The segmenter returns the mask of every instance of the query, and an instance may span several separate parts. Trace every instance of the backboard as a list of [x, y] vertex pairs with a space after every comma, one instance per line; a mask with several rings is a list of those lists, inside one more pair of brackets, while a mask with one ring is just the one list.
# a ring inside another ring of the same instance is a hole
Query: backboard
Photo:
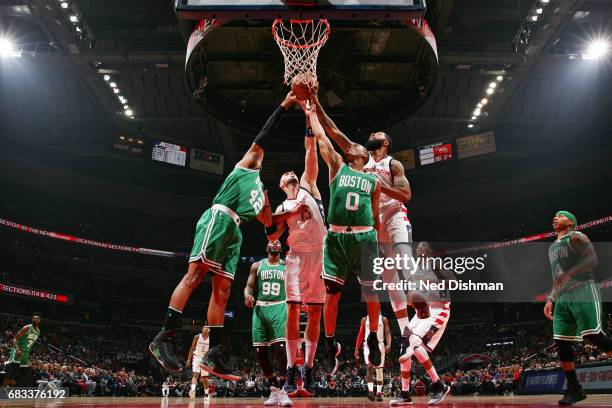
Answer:
[[185, 19], [217, 18], [242, 19], [307, 18], [362, 19], [382, 19], [399, 20], [407, 18], [417, 18], [422, 16], [426, 10], [425, 0], [239, 0], [175, 0], [175, 8], [180, 18]]

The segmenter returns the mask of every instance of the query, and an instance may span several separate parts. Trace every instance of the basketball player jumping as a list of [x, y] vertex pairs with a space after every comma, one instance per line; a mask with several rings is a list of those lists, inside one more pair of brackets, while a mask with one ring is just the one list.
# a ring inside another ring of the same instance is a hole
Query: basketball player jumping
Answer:
[[202, 332], [194, 336], [186, 361], [186, 368], [191, 365], [193, 374], [192, 376], [191, 385], [189, 393], [189, 397], [193, 400], [196, 396], [196, 391], [198, 379], [201, 378], [205, 396], [205, 402], [210, 400], [208, 379], [209, 373], [201, 368], [200, 365], [204, 356], [209, 351], [209, 329], [206, 325], [202, 327]]
[[305, 390], [309, 393], [314, 393], [312, 375], [313, 365], [320, 333], [320, 320], [325, 297], [325, 285], [322, 278], [323, 242], [326, 232], [323, 207], [320, 193], [317, 186], [318, 169], [317, 146], [312, 130], [307, 122], [307, 130], [305, 140], [305, 169], [300, 179], [292, 170], [283, 174], [280, 181], [280, 187], [285, 193], [287, 198], [276, 210], [277, 214], [295, 211], [299, 205], [307, 205], [308, 212], [297, 212], [278, 226], [277, 236], [281, 235], [288, 227], [289, 233], [287, 241], [290, 248], [286, 256], [287, 278], [287, 329], [286, 333], [287, 371], [287, 381], [284, 389], [290, 394], [296, 391], [297, 368], [295, 362], [300, 342], [300, 305], [307, 305], [307, 323], [304, 337], [305, 345], [303, 384]]
[[[365, 146], [369, 153], [369, 160], [365, 167], [364, 171], [375, 175], [381, 183], [380, 214], [379, 247], [382, 256], [393, 259], [397, 254], [401, 257], [412, 255], [412, 227], [408, 219], [405, 205], [411, 200], [412, 196], [410, 185], [405, 175], [403, 165], [388, 154], [392, 144], [391, 136], [383, 132], [377, 132], [371, 134]], [[409, 323], [408, 306], [406, 295], [402, 290], [389, 290], [389, 298], [399, 326], [401, 335]], [[401, 272], [394, 269], [385, 269], [382, 275], [384, 283], [399, 282]], [[338, 142], [341, 147], [350, 141], [341, 137]]]
[[[382, 391], [383, 385], [383, 369], [385, 361], [385, 355], [390, 352], [392, 339], [388, 323], [388, 319], [380, 314], [378, 328], [376, 335], [378, 340], [378, 347], [381, 354], [380, 365], [374, 366], [369, 360], [370, 350], [368, 344], [363, 344], [364, 359], [367, 365], [367, 378], [368, 394], [367, 396], [370, 401], [383, 401]], [[360, 328], [355, 347], [354, 355], [357, 361], [361, 358], [359, 350], [363, 342], [364, 338], [369, 336], [369, 317], [365, 316], [361, 320]], [[376, 382], [376, 390], [374, 390], [374, 371]]]
[[[450, 387], [442, 382], [429, 356], [440, 340], [446, 328], [450, 315], [450, 296], [448, 290], [442, 291], [438, 290], [422, 294], [427, 297], [429, 307], [429, 314], [423, 315], [419, 309], [407, 327], [408, 335], [401, 338], [406, 344], [402, 347], [405, 351], [399, 358], [401, 370], [401, 392], [399, 397], [391, 401], [390, 405], [395, 406], [412, 404], [409, 388], [412, 359], [413, 354], [426, 371], [432, 382], [432, 395], [427, 404], [434, 405], [440, 403], [450, 391]], [[442, 269], [436, 269], [434, 263], [427, 260], [432, 260], [433, 251], [428, 242], [420, 242], [416, 249], [416, 255], [420, 260], [419, 268], [412, 278], [419, 281], [428, 281], [432, 283], [438, 283], [442, 281], [456, 279], [452, 272]], [[414, 291], [410, 294], [418, 292]]]
[[[267, 248], [267, 258], [251, 265], [250, 272], [244, 292], [244, 300], [246, 307], [253, 308], [252, 327], [252, 341], [256, 351], [256, 357], [264, 375], [269, 382], [271, 392], [268, 400], [263, 403], [267, 406], [293, 406], [287, 394], [282, 388], [285, 378], [281, 373], [286, 369], [285, 330], [287, 316], [286, 311], [286, 281], [287, 275], [284, 262], [280, 257], [282, 247], [279, 240], [268, 241]], [[275, 347], [278, 376], [274, 371], [268, 352], [271, 347]]]
[[612, 357], [612, 339], [604, 334], [602, 326], [602, 304], [600, 286], [595, 282], [593, 270], [598, 264], [598, 258], [588, 237], [584, 234], [576, 230], [578, 224], [575, 216], [567, 211], [558, 211], [553, 218], [553, 228], [558, 238], [550, 246], [548, 252], [553, 281], [553, 286], [544, 308], [544, 315], [553, 322], [553, 335], [561, 365], [567, 380], [567, 389], [563, 398], [559, 401], [559, 405], [571, 405], [587, 398], [578, 380], [575, 367], [573, 343], [586, 340], [595, 345]]
[[267, 227], [273, 227], [272, 218], [269, 206], [260, 177], [260, 169], [266, 147], [275, 133], [276, 128], [284, 114], [295, 102], [295, 96], [290, 92], [281, 104], [268, 119], [249, 149], [225, 180], [213, 201], [212, 207], [204, 212], [197, 225], [193, 248], [190, 257], [188, 270], [173, 292], [162, 329], [155, 337], [149, 347], [150, 351], [164, 368], [173, 371], [180, 371], [184, 365], [176, 350], [175, 341], [176, 335], [175, 330], [179, 328], [182, 312], [191, 294], [201, 283], [204, 277], [209, 271], [212, 275], [212, 295], [209, 302], [207, 316], [210, 332], [210, 349], [203, 359], [203, 368], [212, 374], [228, 380], [237, 380], [241, 377], [234, 374], [227, 362], [229, 352], [222, 343], [224, 328], [224, 314], [239, 257], [242, 238], [240, 223], [257, 218]]
[[31, 323], [22, 327], [13, 338], [8, 360], [6, 363], [6, 374], [2, 386], [15, 385], [24, 385], [24, 378], [28, 375], [30, 355], [32, 349], [40, 334], [40, 327], [41, 317], [37, 314], [33, 314]]
[[380, 184], [373, 175], [364, 173], [363, 169], [368, 160], [368, 151], [360, 144], [352, 144], [344, 152], [349, 165], [344, 163], [341, 155], [335, 151], [318, 118], [316, 104], [298, 100], [309, 120], [320, 150], [321, 156], [329, 168], [330, 196], [328, 221], [331, 225], [325, 238], [323, 274], [326, 290], [324, 309], [324, 329], [325, 327], [328, 368], [332, 375], [338, 370], [338, 356], [341, 350], [340, 344], [335, 341], [335, 333], [339, 302], [342, 288], [350, 272], [355, 273], [362, 287], [362, 291], [368, 310], [370, 334], [367, 339], [372, 364], [379, 365], [381, 356], [377, 336], [380, 308], [379, 300], [372, 287], [377, 277], [373, 270], [374, 260], [378, 255], [377, 233], [379, 213]]

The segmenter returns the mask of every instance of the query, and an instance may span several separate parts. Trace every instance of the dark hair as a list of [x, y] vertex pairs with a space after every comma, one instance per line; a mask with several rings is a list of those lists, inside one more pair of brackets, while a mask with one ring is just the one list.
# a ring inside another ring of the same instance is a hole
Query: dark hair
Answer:
[[389, 152], [391, 149], [393, 144], [393, 140], [392, 139], [386, 132], [382, 132], [384, 135], [386, 139], [389, 143], [388, 148]]

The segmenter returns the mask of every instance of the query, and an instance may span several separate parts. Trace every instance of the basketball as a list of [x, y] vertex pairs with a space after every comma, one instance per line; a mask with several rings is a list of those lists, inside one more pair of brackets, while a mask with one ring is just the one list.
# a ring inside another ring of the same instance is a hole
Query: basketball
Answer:
[[316, 79], [310, 74], [306, 73], [302, 73], [295, 76], [291, 82], [291, 88], [293, 92], [299, 100], [304, 100], [308, 99], [311, 94], [312, 89], [316, 83]]

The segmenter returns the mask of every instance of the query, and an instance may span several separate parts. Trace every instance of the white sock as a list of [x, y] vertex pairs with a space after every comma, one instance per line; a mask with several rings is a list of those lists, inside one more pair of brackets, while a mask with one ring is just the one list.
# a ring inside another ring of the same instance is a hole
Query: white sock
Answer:
[[[410, 359], [404, 363], [403, 362], [400, 366], [402, 374], [403, 373], [410, 373], [412, 360]], [[410, 377], [408, 374], [408, 378], [404, 378], [403, 375], [401, 381], [402, 385], [402, 391], [409, 391], [410, 387]]]
[[195, 391], [196, 389], [196, 384], [191, 384], [191, 390]]
[[401, 336], [402, 335], [403, 335], [405, 326], [406, 327], [408, 327], [409, 323], [409, 319], [408, 317], [398, 318], [397, 320], [399, 327]]
[[381, 393], [382, 388], [382, 384], [378, 384], [377, 382], [376, 389], [376, 393], [379, 394]]
[[439, 381], [439, 377], [435, 368], [433, 365], [432, 366], [430, 369], [426, 370], [428, 375], [434, 384], [435, 383], [438, 381]]
[[371, 393], [373, 393], [374, 388], [374, 384], [373, 382], [369, 382], [367, 383], [368, 391]]
[[[417, 359], [422, 365], [430, 359], [428, 354], [424, 347], [417, 347], [414, 352], [414, 354]], [[435, 368], [432, 364], [430, 369], [427, 369], [426, 371], [431, 380], [435, 383], [440, 379]]]
[[313, 368], [314, 359], [316, 354], [317, 346], [317, 342], [309, 340], [308, 338], [305, 338], [305, 366], [309, 368]]
[[295, 364], [295, 362], [297, 354], [297, 349], [300, 342], [300, 339], [286, 339], [286, 346], [287, 364], [287, 368], [293, 367]]
[[208, 395], [209, 393], [209, 387], [204, 387], [204, 391], [205, 395]]

